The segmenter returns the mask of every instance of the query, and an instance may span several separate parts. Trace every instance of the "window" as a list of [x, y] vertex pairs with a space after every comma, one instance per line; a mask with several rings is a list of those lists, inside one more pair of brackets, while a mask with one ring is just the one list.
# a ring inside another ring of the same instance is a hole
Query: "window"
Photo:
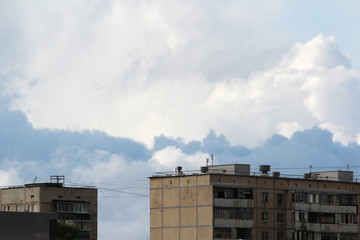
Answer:
[[214, 231], [215, 238], [231, 238], [231, 228], [215, 228]]
[[284, 214], [282, 213], [277, 213], [277, 223], [282, 224], [284, 219]]
[[269, 194], [266, 192], [262, 192], [262, 196], [261, 194], [262, 198], [262, 202], [268, 202], [269, 200]]
[[296, 231], [296, 236], [298, 240], [312, 240], [316, 239], [314, 237], [314, 232], [308, 231], [307, 232], [301, 231]]
[[357, 200], [356, 195], [340, 195], [339, 198], [339, 204], [342, 205], [353, 206], [357, 205]]
[[279, 205], [283, 204], [283, 196], [285, 195], [281, 194], [277, 194], [277, 204]]
[[85, 231], [89, 231], [90, 229], [90, 222], [88, 221], [83, 221], [75, 220], [75, 226], [77, 226], [80, 230]]
[[284, 238], [283, 237], [283, 233], [278, 232], [277, 235], [277, 240], [283, 240]]
[[57, 202], [57, 211], [60, 212], [67, 212], [84, 213], [90, 213], [90, 205], [89, 203], [71, 202]]
[[253, 209], [251, 208], [233, 208], [219, 207], [215, 207], [214, 210], [214, 218], [219, 219], [245, 219], [245, 220], [249, 219], [253, 219]]
[[317, 213], [313, 212], [309, 212], [308, 215], [308, 222], [311, 223], [320, 223], [320, 215]]
[[268, 240], [269, 238], [269, 233], [267, 232], [262, 232], [262, 235], [261, 233], [262, 238], [260, 239], [264, 240]]
[[306, 202], [307, 198], [307, 193], [305, 192], [296, 192], [292, 193], [292, 201], [295, 202]]
[[28, 207], [28, 211], [31, 212], [36, 212], [37, 211], [36, 208], [36, 204], [29, 204]]
[[309, 198], [308, 201], [309, 203], [313, 203], [314, 201], [314, 194], [309, 194]]
[[330, 195], [325, 194], [321, 195], [321, 204], [338, 204], [339, 202], [339, 196], [337, 195]]
[[335, 214], [333, 213], [322, 213], [321, 216], [321, 223], [326, 224], [335, 224]]
[[253, 193], [251, 189], [245, 188], [230, 188], [214, 187], [214, 197], [216, 198], [235, 199], [253, 199]]
[[343, 224], [357, 224], [357, 215], [355, 214], [341, 214], [340, 217], [340, 223]]
[[17, 205], [16, 207], [16, 211], [19, 212], [23, 211], [22, 210], [22, 209], [21, 205]]
[[301, 222], [305, 221], [305, 213], [303, 212], [299, 212], [298, 214], [298, 218], [300, 222]]
[[4, 211], [10, 211], [10, 206], [4, 206]]
[[264, 222], [269, 220], [269, 216], [268, 212], [262, 212], [261, 215], [262, 222], [263, 220]]
[[345, 233], [341, 233], [340, 236], [340, 240], [356, 240], [358, 239], [357, 234]]
[[321, 240], [337, 240], [337, 233], [321, 233]]
[[237, 239], [252, 239], [252, 229], [250, 228], [237, 228], [236, 231], [237, 236], [236, 234]]

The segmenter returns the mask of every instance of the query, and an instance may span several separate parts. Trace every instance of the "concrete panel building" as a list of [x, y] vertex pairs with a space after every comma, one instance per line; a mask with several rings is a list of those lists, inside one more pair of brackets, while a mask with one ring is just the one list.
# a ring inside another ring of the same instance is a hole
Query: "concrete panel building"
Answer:
[[6, 188], [0, 189], [0, 210], [8, 212], [28, 212], [51, 213], [56, 213], [57, 220], [73, 225], [78, 226], [80, 230], [79, 235], [80, 240], [97, 240], [97, 189], [93, 188], [66, 187], [57, 177], [57, 181], [48, 183], [42, 183], [26, 184], [23, 186]]
[[273, 172], [269, 174], [270, 166], [266, 165], [260, 166], [261, 174], [250, 174], [250, 165], [242, 164], [231, 164], [202, 167], [199, 173], [183, 174], [181, 167], [176, 168], [173, 174], [161, 174], [150, 177], [150, 240], [203, 240], [220, 239], [295, 240], [307, 239], [312, 240], [354, 240], [359, 239], [359, 203], [360, 184], [352, 180], [353, 172], [345, 171], [338, 171], [310, 173], [304, 175], [304, 178], [294, 178], [282, 177], [279, 172]]

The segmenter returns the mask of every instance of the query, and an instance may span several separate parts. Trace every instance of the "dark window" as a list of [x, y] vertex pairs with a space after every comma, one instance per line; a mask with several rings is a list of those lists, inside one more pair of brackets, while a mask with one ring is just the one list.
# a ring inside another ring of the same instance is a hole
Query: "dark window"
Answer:
[[231, 228], [215, 228], [214, 232], [215, 238], [232, 238], [231, 233]]
[[282, 203], [283, 205], [283, 199], [284, 195], [282, 194], [277, 194], [277, 204], [281, 205]]
[[262, 211], [261, 216], [262, 221], [268, 221], [269, 220], [269, 216], [268, 212], [263, 212]]
[[262, 240], [268, 240], [269, 238], [269, 233], [267, 232], [262, 232], [261, 237], [262, 235]]
[[331, 224], [335, 224], [335, 213], [321, 213], [309, 212], [308, 217], [308, 222], [310, 223], [314, 223]]
[[335, 224], [335, 214], [333, 213], [322, 213], [321, 216], [321, 223], [328, 224]]
[[305, 221], [305, 213], [304, 212], [300, 212], [298, 213], [299, 217], [299, 221], [301, 222]]
[[268, 202], [269, 200], [269, 194], [266, 192], [262, 192], [262, 196], [261, 194], [262, 198], [262, 202]]
[[337, 233], [321, 233], [321, 240], [337, 240]]
[[292, 201], [295, 202], [307, 202], [307, 193], [305, 192], [295, 192], [293, 193], [292, 194]]
[[339, 198], [339, 203], [340, 205], [355, 206], [357, 205], [357, 200], [356, 195], [340, 195]]
[[283, 236], [285, 234], [278, 232], [277, 235], [277, 240], [283, 240], [284, 239]]
[[284, 214], [282, 213], [277, 213], [277, 223], [278, 223], [282, 224], [284, 220]]
[[334, 195], [322, 194], [321, 197], [321, 204], [338, 204], [339, 202], [339, 197], [338, 195]]
[[250, 228], [237, 228], [236, 231], [237, 235], [237, 239], [252, 239], [252, 229]]
[[214, 187], [214, 198], [236, 199], [253, 199], [253, 193], [251, 189], [245, 188], [230, 188]]
[[340, 214], [340, 221], [338, 221], [342, 224], [356, 224], [358, 223], [357, 218], [357, 214]]
[[340, 236], [340, 240], [356, 240], [358, 239], [357, 235], [359, 234], [345, 233], [341, 233]]
[[253, 219], [253, 209], [251, 208], [235, 208], [219, 207], [215, 207], [214, 210], [214, 218], [217, 219], [242, 219], [244, 220]]
[[308, 215], [308, 222], [311, 223], [320, 223], [320, 215], [317, 213], [313, 212], [309, 212]]

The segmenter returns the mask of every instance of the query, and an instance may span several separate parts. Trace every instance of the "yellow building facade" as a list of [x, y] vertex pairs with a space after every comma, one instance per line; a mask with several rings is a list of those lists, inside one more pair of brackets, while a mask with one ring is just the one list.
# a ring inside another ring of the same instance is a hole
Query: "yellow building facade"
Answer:
[[269, 240], [301, 239], [318, 240], [357, 240], [359, 235], [359, 218], [358, 209], [359, 203], [360, 184], [353, 181], [351, 172], [329, 172], [309, 173], [303, 178], [286, 178], [275, 172], [269, 175], [270, 166], [262, 166], [264, 172], [260, 175], [250, 174], [250, 165], [231, 164], [227, 165], [208, 166], [199, 173], [184, 174], [179, 167], [173, 174], [150, 176], [150, 240], [179, 240], [244, 239]]

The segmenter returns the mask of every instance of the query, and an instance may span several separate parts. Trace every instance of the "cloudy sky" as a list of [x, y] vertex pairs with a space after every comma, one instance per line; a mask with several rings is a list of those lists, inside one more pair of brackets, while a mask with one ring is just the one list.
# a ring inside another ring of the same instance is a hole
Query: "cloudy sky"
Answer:
[[16, 185], [32, 182], [36, 176], [39, 181], [48, 181], [50, 175], [66, 175], [66, 184], [75, 186], [90, 185], [99, 187], [99, 239], [128, 239], [141, 240], [149, 238], [149, 204], [148, 177], [156, 172], [173, 170], [175, 166], [182, 165], [186, 169], [198, 169], [210, 154], [214, 154], [216, 163], [250, 163], [255, 172], [258, 164], [270, 164], [275, 168], [298, 168], [295, 173], [302, 174], [309, 166], [343, 168], [348, 164], [359, 178], [360, 138], [360, 33], [358, 28], [360, 4], [357, 0], [336, 1], [332, 0], [305, 1], [181, 0], [101, 0], [47, 1], [5, 0], [0, 2], [0, 186]]

